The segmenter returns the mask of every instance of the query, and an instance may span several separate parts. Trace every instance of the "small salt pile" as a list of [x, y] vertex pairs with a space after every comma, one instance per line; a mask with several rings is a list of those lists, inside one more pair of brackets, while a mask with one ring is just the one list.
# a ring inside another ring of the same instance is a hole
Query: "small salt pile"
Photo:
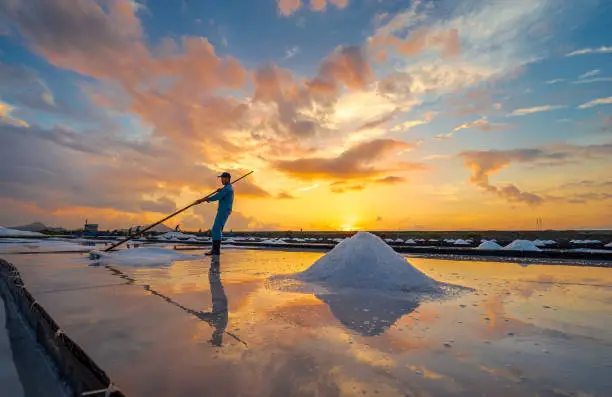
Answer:
[[2, 237], [9, 236], [13, 237], [28, 236], [44, 236], [42, 233], [27, 231], [18, 230], [14, 229], [7, 228], [0, 226], [0, 236], [4, 236]]
[[541, 251], [541, 249], [536, 246], [532, 241], [526, 240], [514, 240], [513, 242], [502, 248], [505, 250], [528, 251]]
[[494, 241], [490, 241], [484, 240], [483, 241], [477, 248], [477, 249], [486, 250], [498, 250], [502, 249], [502, 246], [498, 244]]
[[158, 237], [168, 240], [174, 240], [187, 239], [193, 236], [180, 232], [167, 232]]
[[360, 232], [340, 243], [335, 248], [315, 262], [312, 266], [296, 276], [303, 281], [324, 284], [331, 287], [365, 288], [391, 290], [421, 290], [434, 287], [436, 282], [414, 267], [402, 256], [397, 253], [379, 237], [367, 232]]

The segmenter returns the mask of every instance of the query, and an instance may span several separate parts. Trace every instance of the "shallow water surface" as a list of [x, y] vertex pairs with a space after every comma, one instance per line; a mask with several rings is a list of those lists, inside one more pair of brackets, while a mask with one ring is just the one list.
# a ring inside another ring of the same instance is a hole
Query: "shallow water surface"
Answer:
[[271, 276], [304, 270], [323, 253], [252, 250], [227, 250], [216, 264], [208, 258], [173, 263], [170, 267], [152, 268], [94, 266], [84, 255], [70, 254], [28, 255], [5, 255], [6, 259], [17, 265], [29, 289], [69, 335], [73, 337], [129, 396], [188, 396], [212, 394], [222, 396], [481, 396], [609, 396], [612, 384], [612, 269], [486, 262], [409, 258], [410, 262], [436, 280], [475, 289], [446, 299], [415, 299], [365, 290], [348, 293], [290, 292], [269, 282]]

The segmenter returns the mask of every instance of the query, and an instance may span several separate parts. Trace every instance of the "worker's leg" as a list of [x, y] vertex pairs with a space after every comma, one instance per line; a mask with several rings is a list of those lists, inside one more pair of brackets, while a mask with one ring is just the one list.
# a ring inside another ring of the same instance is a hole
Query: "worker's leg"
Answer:
[[213, 226], [212, 231], [213, 245], [210, 255], [220, 255], [220, 248], [222, 236], [222, 231], [228, 218], [228, 215], [217, 213]]
[[219, 242], [222, 238], [222, 232], [226, 222], [228, 218], [228, 215], [224, 215], [218, 213], [215, 218], [215, 220], [211, 231], [213, 240], [219, 240]]

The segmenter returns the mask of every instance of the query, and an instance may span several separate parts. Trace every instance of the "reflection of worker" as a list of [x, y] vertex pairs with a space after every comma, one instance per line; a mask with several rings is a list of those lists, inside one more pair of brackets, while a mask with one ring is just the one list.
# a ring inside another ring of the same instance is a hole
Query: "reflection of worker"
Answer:
[[227, 172], [223, 172], [220, 176], [223, 187], [214, 194], [206, 199], [199, 200], [197, 203], [205, 202], [219, 201], [217, 212], [212, 229], [213, 246], [210, 252], [206, 253], [208, 255], [220, 255], [220, 250], [222, 234], [222, 231], [232, 211], [234, 196], [234, 192], [231, 183], [231, 175]]
[[228, 300], [223, 287], [220, 276], [220, 260], [219, 256], [214, 256], [212, 259], [209, 271], [209, 277], [210, 289], [212, 297], [212, 312], [205, 313], [201, 311], [198, 315], [198, 317], [207, 322], [214, 328], [210, 342], [216, 346], [222, 346], [223, 338], [228, 322]]

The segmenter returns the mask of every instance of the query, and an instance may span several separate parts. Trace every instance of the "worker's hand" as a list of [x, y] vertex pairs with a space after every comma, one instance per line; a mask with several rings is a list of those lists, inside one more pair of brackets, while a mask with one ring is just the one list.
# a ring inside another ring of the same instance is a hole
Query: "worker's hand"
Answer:
[[198, 200], [197, 199], [196, 204], [200, 204], [204, 202], [208, 202], [208, 200], [204, 198]]

